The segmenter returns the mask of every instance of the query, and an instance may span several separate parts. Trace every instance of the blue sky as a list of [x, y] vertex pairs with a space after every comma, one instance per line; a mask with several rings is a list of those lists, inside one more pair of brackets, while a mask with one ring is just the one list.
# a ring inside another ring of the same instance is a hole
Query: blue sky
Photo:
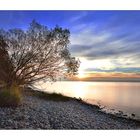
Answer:
[[139, 76], [140, 72], [140, 31], [140, 11], [0, 11], [0, 28], [8, 29], [13, 28], [18, 28], [27, 29], [30, 22], [34, 19], [40, 23], [52, 28], [56, 25], [58, 25], [64, 28], [68, 28], [71, 33], [70, 42], [71, 40], [70, 48], [71, 54], [79, 58], [80, 58], [81, 62], [80, 71], [85, 73], [100, 72], [106, 72], [129, 73], [133, 73]]

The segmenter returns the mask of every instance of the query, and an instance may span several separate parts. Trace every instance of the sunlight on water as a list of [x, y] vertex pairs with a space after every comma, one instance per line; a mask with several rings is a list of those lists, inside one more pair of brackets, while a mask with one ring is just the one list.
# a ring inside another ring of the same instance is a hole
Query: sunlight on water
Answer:
[[55, 92], [63, 94], [67, 96], [79, 98], [79, 97], [87, 101], [87, 102], [95, 104], [96, 103], [100, 104], [109, 108], [112, 109], [122, 110], [122, 111], [136, 114], [139, 118], [140, 116], [140, 83], [136, 83], [132, 82], [133, 83], [125, 82], [66, 82], [62, 81], [64, 82], [57, 82], [53, 83], [53, 84], [48, 82], [46, 83], [40, 83], [40, 86], [37, 86], [38, 88], [42, 90], [51, 92]]

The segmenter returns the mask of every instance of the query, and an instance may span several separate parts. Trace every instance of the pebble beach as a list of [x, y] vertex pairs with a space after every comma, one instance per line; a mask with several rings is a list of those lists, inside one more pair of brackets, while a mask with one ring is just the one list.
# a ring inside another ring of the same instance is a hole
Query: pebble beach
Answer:
[[56, 101], [40, 99], [40, 98], [33, 96], [23, 96], [22, 103], [17, 107], [1, 107], [0, 110], [0, 129], [53, 129], [66, 129], [64, 130], [71, 129], [140, 129], [140, 122], [138, 121], [133, 120], [115, 116], [113, 115], [102, 112], [97, 106], [92, 105], [88, 105], [75, 99], [70, 100], [65, 102], [63, 101]]

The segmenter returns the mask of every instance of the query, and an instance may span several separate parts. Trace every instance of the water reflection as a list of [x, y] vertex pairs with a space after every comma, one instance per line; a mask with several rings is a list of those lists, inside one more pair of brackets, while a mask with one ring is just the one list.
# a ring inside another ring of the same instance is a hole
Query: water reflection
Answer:
[[120, 82], [56, 82], [53, 84], [49, 83], [42, 84], [44, 83], [41, 83], [41, 87], [38, 87], [41, 89], [52, 92], [58, 92], [68, 96], [74, 97], [78, 98], [79, 97], [86, 100], [91, 103], [100, 102], [100, 104], [107, 106], [107, 107], [116, 109], [131, 113], [134, 113], [140, 116], [140, 83], [136, 83]]

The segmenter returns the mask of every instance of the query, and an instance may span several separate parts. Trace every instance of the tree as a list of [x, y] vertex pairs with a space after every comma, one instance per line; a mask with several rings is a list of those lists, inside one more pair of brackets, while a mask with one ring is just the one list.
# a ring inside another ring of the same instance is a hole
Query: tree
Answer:
[[4, 83], [5, 80], [8, 79], [8, 74], [12, 69], [8, 55], [8, 52], [6, 50], [7, 45], [4, 41], [2, 37], [0, 35], [0, 84]]
[[76, 58], [71, 56], [71, 55], [68, 49], [70, 32], [66, 29], [63, 29], [57, 26], [53, 29], [48, 29], [47, 27], [40, 24], [33, 20], [27, 30], [15, 29], [11, 29], [7, 31], [3, 30], [0, 30], [0, 82], [9, 87], [14, 83], [15, 83], [20, 86], [23, 85], [32, 85], [36, 82], [37, 82], [41, 80], [57, 80], [58, 78], [65, 77], [77, 74], [77, 73], [79, 66], [79, 60], [76, 60]]

